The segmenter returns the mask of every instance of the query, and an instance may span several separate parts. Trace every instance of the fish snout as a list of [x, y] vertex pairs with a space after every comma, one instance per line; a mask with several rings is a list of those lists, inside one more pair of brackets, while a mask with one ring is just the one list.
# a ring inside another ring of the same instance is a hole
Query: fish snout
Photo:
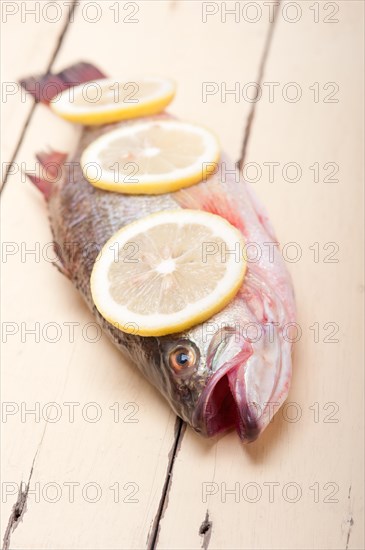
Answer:
[[253, 441], [257, 438], [261, 431], [258, 412], [254, 405], [249, 402], [246, 389], [245, 380], [245, 370], [246, 360], [237, 365], [237, 363], [224, 365], [211, 377], [201, 396], [196, 410], [194, 426], [200, 432], [208, 437], [211, 437], [231, 429], [235, 428], [240, 438], [245, 444]]
[[230, 429], [235, 428], [241, 440], [246, 443], [254, 441], [270, 422], [274, 410], [279, 408], [285, 399], [290, 380], [290, 349], [283, 344], [278, 333], [273, 340], [269, 331], [257, 342], [251, 342], [242, 336], [240, 331], [227, 327], [217, 332], [213, 337], [208, 350], [207, 367], [211, 373], [199, 398], [193, 416], [193, 427], [202, 434], [210, 437]]

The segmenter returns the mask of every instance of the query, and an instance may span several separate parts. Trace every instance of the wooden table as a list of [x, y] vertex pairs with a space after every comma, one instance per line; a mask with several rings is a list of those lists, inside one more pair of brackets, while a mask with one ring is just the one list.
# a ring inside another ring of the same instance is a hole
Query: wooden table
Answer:
[[[358, 1], [274, 3], [254, 2], [143, 1], [135, 2], [32, 2], [2, 2], [2, 37], [3, 121], [3, 164], [4, 180], [2, 211], [3, 262], [2, 473], [2, 528], [6, 549], [99, 550], [155, 548], [166, 549], [363, 549], [363, 327], [361, 311], [364, 290], [362, 274], [363, 88], [363, 2]], [[80, 131], [22, 95], [14, 83], [21, 77], [48, 70], [57, 71], [78, 60], [90, 60], [112, 76], [157, 73], [175, 78], [179, 91], [170, 111], [179, 117], [206, 125], [219, 133], [223, 147], [237, 160], [242, 154], [244, 172], [269, 210], [295, 283], [301, 337], [295, 347], [294, 376], [288, 402], [257, 442], [243, 448], [234, 432], [212, 441], [204, 440], [178, 422], [164, 400], [96, 329], [76, 290], [51, 266], [51, 236], [44, 203], [36, 190], [24, 179], [23, 171], [34, 168], [35, 152], [48, 147], [72, 152]], [[274, 8], [276, 25], [270, 24]]]

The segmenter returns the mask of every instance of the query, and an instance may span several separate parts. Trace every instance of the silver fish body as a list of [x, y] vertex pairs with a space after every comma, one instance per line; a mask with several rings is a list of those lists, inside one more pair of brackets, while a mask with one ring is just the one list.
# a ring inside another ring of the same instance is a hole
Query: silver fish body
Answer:
[[[76, 154], [64, 171], [62, 179], [52, 190], [48, 198], [50, 221], [62, 269], [80, 292], [94, 315], [117, 347], [131, 358], [149, 381], [158, 388], [176, 413], [202, 435], [211, 436], [234, 427], [244, 442], [253, 441], [270, 421], [272, 413], [283, 403], [289, 390], [291, 375], [291, 351], [290, 326], [295, 322], [295, 309], [292, 284], [282, 257], [275, 244], [276, 240], [266, 214], [246, 183], [238, 181], [234, 174], [214, 175], [198, 184], [173, 193], [160, 195], [128, 195], [96, 189], [85, 179], [79, 163], [81, 154], [87, 145], [102, 134], [124, 123], [102, 127], [84, 129]], [[182, 333], [159, 337], [143, 337], [122, 332], [107, 322], [96, 309], [90, 293], [90, 275], [98, 253], [107, 240], [122, 226], [153, 212], [186, 207], [206, 210], [221, 215], [241, 230], [245, 238], [249, 260], [245, 278], [238, 294], [225, 308], [209, 320]], [[170, 356], [177, 349], [194, 350], [195, 364], [178, 372], [171, 367]], [[232, 166], [224, 156], [220, 168]], [[152, 117], [157, 125], [161, 117]]]

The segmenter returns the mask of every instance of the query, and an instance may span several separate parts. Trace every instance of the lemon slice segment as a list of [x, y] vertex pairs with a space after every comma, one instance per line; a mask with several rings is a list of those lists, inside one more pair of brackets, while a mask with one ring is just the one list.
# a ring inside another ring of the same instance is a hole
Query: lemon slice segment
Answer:
[[243, 256], [244, 241], [241, 233], [222, 217], [202, 211], [182, 209], [162, 211], [140, 219], [122, 228], [104, 245], [94, 265], [91, 277], [91, 291], [94, 303], [103, 317], [122, 331], [143, 336], [159, 336], [182, 331], [206, 320], [226, 306], [241, 287], [246, 268], [246, 263]]
[[212, 133], [200, 126], [168, 119], [155, 119], [126, 125], [103, 135], [88, 146], [83, 153], [80, 162], [85, 176], [93, 186], [108, 190], [131, 194], [158, 194], [172, 191], [198, 183], [205, 177], [207, 166], [218, 161], [220, 153], [219, 143]]
[[172, 80], [160, 77], [145, 77], [132, 80], [117, 81], [112, 79], [100, 79], [90, 82], [84, 83], [66, 90], [56, 96], [50, 104], [53, 111], [60, 116], [70, 121], [87, 125], [97, 125], [115, 122], [122, 120], [156, 114], [162, 111], [172, 100], [175, 94], [175, 84]]

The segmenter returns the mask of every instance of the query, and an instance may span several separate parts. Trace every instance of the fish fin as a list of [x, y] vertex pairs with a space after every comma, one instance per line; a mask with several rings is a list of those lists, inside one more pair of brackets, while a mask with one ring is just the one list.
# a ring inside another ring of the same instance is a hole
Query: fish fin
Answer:
[[55, 96], [67, 89], [80, 84], [98, 79], [105, 78], [106, 75], [93, 65], [86, 62], [80, 62], [70, 66], [58, 73], [48, 73], [41, 75], [31, 76], [20, 80], [21, 86], [34, 97], [36, 103], [41, 102], [48, 105]]
[[42, 167], [47, 173], [52, 180], [58, 177], [60, 170], [63, 166], [67, 158], [67, 153], [51, 150], [48, 152], [44, 151], [36, 154], [36, 157]]
[[42, 169], [42, 172], [41, 176], [28, 173], [25, 174], [30, 180], [43, 194], [46, 200], [48, 201], [52, 193], [56, 183], [63, 177], [63, 167], [68, 155], [62, 152], [52, 150], [48, 152], [41, 152], [35, 155], [40, 164]]
[[174, 193], [174, 198], [182, 208], [186, 208], [203, 210], [220, 216], [224, 218], [244, 234], [244, 224], [238, 208], [227, 196], [224, 189], [218, 180], [212, 177], [207, 180], [188, 188], [182, 189]]

